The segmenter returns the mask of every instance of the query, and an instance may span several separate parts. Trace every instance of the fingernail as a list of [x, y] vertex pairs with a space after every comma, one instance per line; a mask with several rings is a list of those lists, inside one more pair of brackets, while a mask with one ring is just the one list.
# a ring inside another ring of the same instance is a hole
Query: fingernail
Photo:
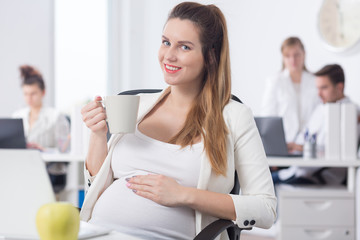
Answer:
[[124, 179], [128, 182], [131, 178], [126, 178]]
[[130, 183], [126, 183], [126, 186], [129, 187], [132, 185]]
[[136, 189], [132, 189], [132, 190], [135, 194], [137, 191]]

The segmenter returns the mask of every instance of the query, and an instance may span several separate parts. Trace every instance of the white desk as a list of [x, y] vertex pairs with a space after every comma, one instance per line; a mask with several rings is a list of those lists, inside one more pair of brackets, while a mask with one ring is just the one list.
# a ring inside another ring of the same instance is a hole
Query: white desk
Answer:
[[[109, 234], [101, 235], [108, 232], [107, 230], [100, 226], [94, 225], [84, 221], [80, 221], [80, 229], [79, 236], [83, 239], [105, 240], [140, 240], [140, 239], [130, 235], [114, 231], [111, 231]], [[100, 236], [95, 237], [94, 238], [94, 234], [98, 235]]]
[[97, 237], [91, 238], [91, 240], [139, 240], [141, 239], [125, 234], [116, 232], [112, 232], [109, 234]]
[[270, 166], [293, 166], [314, 167], [320, 166], [329, 167], [359, 167], [360, 165], [360, 159], [356, 159], [343, 161], [339, 161], [322, 159], [305, 159], [301, 157], [268, 157], [268, 161]]
[[[292, 157], [288, 158], [284, 157], [269, 157], [268, 160], [269, 165], [272, 166], [284, 167], [288, 166], [311, 167], [343, 167], [348, 169], [347, 180], [347, 185], [348, 191], [353, 192], [355, 191], [356, 168], [360, 167], [360, 160], [358, 159], [349, 160], [343, 161], [339, 161], [320, 159], [306, 159], [299, 157], [300, 158]], [[359, 185], [360, 187], [360, 183], [356, 183]]]
[[360, 188], [359, 190], [360, 184], [360, 160], [356, 159], [343, 161], [339, 161], [320, 159], [313, 159], [293, 158], [269, 157], [268, 162], [270, 166], [275, 166], [284, 167], [289, 166], [312, 167], [344, 167], [348, 169], [347, 180], [347, 190], [352, 193], [354, 193], [355, 199], [355, 219], [356, 239], [360, 240]]
[[75, 155], [68, 153], [61, 153], [55, 152], [53, 153], [45, 152], [41, 154], [41, 155], [44, 161], [49, 162], [84, 162], [85, 160], [85, 155]]

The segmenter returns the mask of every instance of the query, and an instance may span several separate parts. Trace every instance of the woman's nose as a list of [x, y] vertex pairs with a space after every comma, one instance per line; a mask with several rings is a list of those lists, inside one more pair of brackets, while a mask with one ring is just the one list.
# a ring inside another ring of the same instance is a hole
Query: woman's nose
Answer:
[[167, 49], [165, 55], [165, 59], [169, 61], [173, 61], [172, 62], [176, 61], [177, 58], [176, 53], [176, 49], [175, 49], [172, 47], [171, 47]]
[[290, 61], [293, 65], [296, 61], [296, 58], [292, 56], [291, 58], [290, 56]]

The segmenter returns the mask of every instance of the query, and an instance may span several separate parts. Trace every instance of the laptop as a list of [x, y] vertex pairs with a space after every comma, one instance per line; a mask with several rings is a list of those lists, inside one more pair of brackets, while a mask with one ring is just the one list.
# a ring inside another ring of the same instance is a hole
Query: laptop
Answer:
[[261, 137], [264, 147], [267, 156], [290, 157], [300, 157], [303, 155], [300, 153], [289, 153], [287, 147], [284, 130], [282, 118], [280, 117], [255, 117], [255, 121]]
[[23, 120], [21, 119], [7, 118], [0, 118], [0, 148], [17, 149], [22, 149], [26, 148], [26, 143], [24, 133]]
[[[39, 208], [44, 204], [55, 201], [55, 195], [52, 189], [51, 183], [43, 160], [39, 151], [35, 150], [20, 150], [0, 149], [0, 190], [1, 194], [0, 201], [0, 239], [39, 239], [36, 227], [36, 214]], [[106, 234], [110, 232], [109, 230], [83, 222], [80, 223], [79, 239], [85, 239]]]

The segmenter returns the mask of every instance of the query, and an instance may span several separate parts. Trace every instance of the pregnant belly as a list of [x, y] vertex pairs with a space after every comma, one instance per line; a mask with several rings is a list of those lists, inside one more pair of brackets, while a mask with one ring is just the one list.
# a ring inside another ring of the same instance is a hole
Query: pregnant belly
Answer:
[[184, 207], [166, 207], [158, 204], [150, 200], [137, 195], [131, 189], [127, 188], [125, 178], [121, 178], [112, 183], [99, 198], [94, 208], [90, 222], [100, 225], [122, 232], [130, 232], [134, 233], [134, 228], [138, 234], [156, 234], [167, 235], [167, 237], [181, 239], [192, 238], [195, 234], [195, 214], [192, 209]]

